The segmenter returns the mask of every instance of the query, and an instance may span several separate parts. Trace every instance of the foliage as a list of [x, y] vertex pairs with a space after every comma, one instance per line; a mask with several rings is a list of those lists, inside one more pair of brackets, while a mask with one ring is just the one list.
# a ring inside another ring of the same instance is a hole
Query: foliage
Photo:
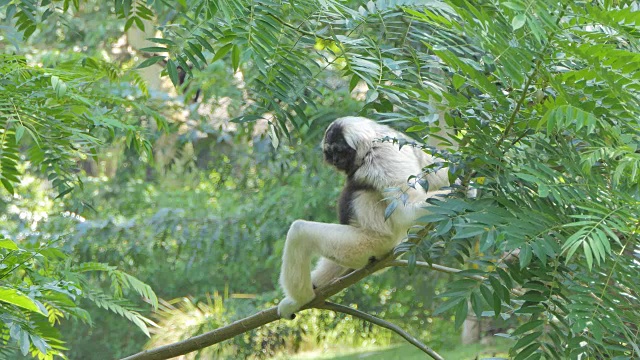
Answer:
[[[43, 0], [39, 1], [35, 0], [17, 1], [5, 0], [0, 5], [5, 8], [5, 18], [13, 20], [15, 29], [22, 34], [25, 38], [29, 38], [47, 20], [51, 20], [50, 17], [63, 13], [82, 10], [81, 5], [84, 5], [81, 1], [77, 0], [72, 1], [66, 0], [61, 1], [57, 0]], [[125, 24], [125, 31], [134, 24], [144, 30], [144, 25], [143, 20], [149, 20], [154, 16], [149, 6], [139, 1], [131, 1], [115, 0], [113, 3], [113, 9], [114, 13], [117, 17], [126, 19]]]
[[[129, 290], [138, 294], [157, 306], [157, 299], [150, 287], [139, 280], [110, 266], [100, 263], [83, 263], [74, 265], [68, 256], [54, 245], [63, 238], [54, 238], [47, 242], [29, 242], [20, 247], [11, 239], [0, 236], [0, 255], [2, 259], [0, 301], [3, 305], [0, 317], [0, 330], [2, 334], [2, 357], [7, 358], [15, 358], [18, 352], [42, 359], [51, 359], [56, 355], [62, 355], [66, 348], [60, 332], [56, 327], [64, 318], [73, 318], [89, 324], [93, 323], [90, 314], [78, 304], [84, 299], [91, 301], [101, 307], [127, 318], [148, 334], [147, 324], [155, 325], [151, 321], [138, 313], [132, 303], [123, 297]], [[90, 277], [87, 272], [103, 273], [113, 289], [112, 293], [103, 293], [90, 284]]]
[[99, 146], [121, 134], [126, 136], [126, 143], [138, 151], [150, 154], [150, 143], [143, 138], [139, 128], [121, 121], [120, 116], [125, 108], [134, 108], [153, 116], [153, 112], [133, 101], [125, 99], [120, 94], [104, 91], [103, 81], [129, 81], [140, 82], [140, 78], [133, 72], [124, 73], [109, 63], [88, 57], [76, 57], [55, 64], [49, 68], [29, 64], [24, 56], [0, 55], [0, 87], [2, 91], [0, 97], [0, 181], [11, 194], [19, 180], [20, 145], [26, 146], [27, 159], [47, 177], [61, 197], [71, 191], [76, 180], [77, 160], [96, 155]]
[[[127, 318], [148, 335], [147, 325], [154, 324], [144, 316], [129, 298], [137, 294], [156, 306], [158, 301], [150, 287], [134, 277], [104, 263], [78, 261], [60, 247], [70, 235], [63, 232], [40, 233], [38, 228], [47, 222], [52, 199], [62, 197], [83, 184], [78, 173], [83, 161], [96, 156], [107, 144], [124, 143], [144, 158], [150, 155], [150, 145], [138, 123], [142, 119], [156, 121], [159, 128], [164, 124], [157, 112], [147, 107], [143, 99], [148, 95], [146, 85], [138, 74], [97, 57], [70, 51], [57, 55], [53, 49], [26, 52], [14, 35], [13, 28], [22, 31], [28, 38], [36, 29], [35, 13], [42, 10], [42, 21], [54, 13], [53, 8], [44, 9], [32, 1], [5, 3], [1, 3], [2, 14], [0, 36], [3, 40], [0, 56], [0, 181], [7, 192], [1, 191], [0, 206], [2, 213], [0, 236], [0, 300], [2, 307], [0, 311], [1, 353], [2, 358], [16, 358], [20, 355], [50, 359], [66, 352], [65, 341], [59, 327], [63, 319], [74, 319], [92, 325], [92, 318], [85, 308], [91, 303]], [[33, 186], [43, 186], [45, 190], [34, 196], [29, 189]], [[78, 200], [70, 208], [82, 208], [86, 201]], [[33, 175], [47, 179], [44, 183]], [[12, 44], [4, 43], [5, 35]], [[56, 193], [48, 192], [51, 186]]]
[[[9, 191], [17, 187], [22, 159], [31, 160], [63, 195], [73, 185], [76, 160], [96, 155], [97, 146], [125, 134], [134, 151], [120, 155], [123, 160], [116, 180], [92, 179], [80, 199], [93, 198], [101, 216], [82, 214], [87, 221], [47, 221], [39, 229], [48, 234], [74, 233], [63, 238], [68, 251], [85, 261], [118, 263], [153, 283], [170, 298], [193, 293], [206, 302], [206, 293], [231, 283], [246, 291], [269, 292], [273, 287], [284, 229], [292, 218], [331, 219], [326, 203], [337, 191], [330, 173], [315, 169], [313, 146], [329, 118], [341, 113], [358, 113], [394, 123], [425, 143], [441, 142], [441, 149], [424, 148], [448, 163], [452, 180], [460, 178], [456, 196], [432, 204], [433, 213], [420, 221], [435, 224], [433, 231], [412, 231], [419, 245], [404, 244], [399, 248], [412, 265], [419, 258], [437, 262], [459, 261], [469, 274], [485, 276], [486, 281], [440, 279], [421, 288], [415, 276], [404, 279], [421, 298], [438, 294], [436, 316], [446, 318], [454, 314], [458, 326], [469, 314], [517, 321], [518, 326], [502, 335], [514, 340], [511, 355], [517, 359], [593, 357], [622, 359], [640, 357], [638, 330], [640, 202], [640, 137], [638, 79], [638, 4], [631, 1], [433, 1], [383, 0], [366, 2], [325, 0], [300, 2], [231, 0], [223, 2], [198, 0], [173, 3], [114, 2], [113, 10], [93, 2], [5, 1], [5, 19], [34, 44], [60, 30], [44, 21], [53, 15], [64, 22], [68, 13], [87, 15], [81, 3], [99, 7], [107, 22], [121, 16], [123, 29], [153, 23], [152, 10], [162, 36], [149, 39], [157, 45], [140, 50], [149, 54], [138, 62], [139, 69], [166, 63], [164, 74], [189, 97], [197, 89], [235, 97], [232, 115], [238, 124], [237, 138], [202, 122], [182, 132], [175, 158], [184, 157], [183, 163], [167, 161], [169, 170], [163, 178], [150, 176], [149, 163], [139, 161], [139, 151], [150, 152], [135, 115], [158, 120], [157, 114], [144, 106], [144, 92], [127, 57], [122, 66], [64, 52], [65, 60], [39, 63], [39, 59], [5, 54], [0, 65], [0, 180]], [[373, 295], [361, 301], [402, 320], [412, 302], [410, 292], [376, 306]], [[384, 273], [371, 289], [361, 288], [349, 296], [382, 294], [397, 285]], [[250, 132], [256, 120], [266, 119], [271, 148]], [[354, 105], [346, 93], [364, 88], [362, 102]], [[243, 84], [231, 83], [229, 72], [244, 76]], [[463, 196], [469, 186], [479, 191], [473, 200]], [[14, 281], [10, 289], [29, 294]], [[441, 126], [450, 130], [447, 137], [438, 136]], [[149, 180], [174, 184], [160, 186]], [[207, 141], [196, 141], [204, 132]]]
[[[608, 358], [639, 357], [637, 324], [640, 316], [637, 304], [639, 294], [637, 265], [640, 174], [638, 103], [638, 8], [634, 2], [513, 1], [468, 3], [454, 0], [446, 2], [377, 1], [360, 6], [331, 1], [307, 2], [294, 7], [287, 2], [233, 2], [207, 7], [203, 1], [188, 10], [180, 23], [164, 31], [168, 63], [167, 72], [172, 79], [175, 65], [200, 67], [228, 55], [233, 69], [256, 66], [258, 74], [248, 80], [255, 101], [253, 113], [275, 113], [281, 133], [288, 133], [287, 124], [304, 127], [308, 107], [313, 108], [313, 95], [323, 84], [317, 81], [317, 74], [332, 69], [348, 79], [352, 88], [361, 81], [369, 88], [362, 112], [380, 119], [408, 121], [416, 134], [426, 136], [439, 124], [429, 114], [441, 110], [449, 127], [455, 129], [452, 149], [434, 153], [448, 162], [452, 178], [462, 178], [462, 188], [472, 185], [481, 191], [476, 200], [452, 199], [434, 204], [434, 214], [421, 220], [436, 223], [436, 229], [427, 234], [419, 247], [402, 249], [435, 261], [451, 255], [488, 279], [482, 283], [462, 279], [451, 284], [439, 311], [454, 310], [459, 325], [471, 309], [477, 316], [518, 316], [526, 322], [507, 336], [516, 340], [511, 352], [515, 359], [576, 357], [580, 354]], [[515, 261], [504, 253], [517, 253]], [[257, 118], [245, 115], [241, 122]]]

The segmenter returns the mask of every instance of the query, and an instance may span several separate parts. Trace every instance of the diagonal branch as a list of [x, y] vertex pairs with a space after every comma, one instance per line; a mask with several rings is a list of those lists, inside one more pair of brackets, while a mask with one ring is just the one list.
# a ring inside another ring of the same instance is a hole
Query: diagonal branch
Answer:
[[[327, 302], [324, 300], [330, 297], [358, 282], [368, 276], [384, 268], [396, 266], [407, 266], [407, 260], [396, 260], [399, 255], [392, 252], [382, 258], [374, 260], [364, 267], [353, 271], [338, 279], [326, 286], [316, 290], [316, 296], [312, 302], [303, 306], [301, 310], [312, 308], [324, 309], [349, 314], [394, 331], [434, 359], [443, 359], [440, 355], [397, 326], [376, 317], [345, 306]], [[143, 351], [127, 357], [121, 360], [162, 360], [179, 356], [211, 346], [280, 319], [275, 306], [245, 318], [241, 319], [221, 328], [178, 342]], [[459, 273], [461, 270], [436, 264], [429, 264], [425, 262], [416, 262], [417, 266], [448, 273]], [[484, 277], [477, 275], [465, 275], [479, 281], [484, 281]]]
[[[279, 320], [276, 307], [272, 307], [223, 327], [185, 340], [151, 349], [140, 352], [122, 359], [123, 360], [160, 360], [172, 358], [192, 352], [221, 342], [232, 338], [238, 335], [275, 321]], [[391, 253], [379, 259], [376, 259], [364, 267], [356, 270], [317, 290], [316, 295], [313, 301], [303, 307], [302, 310], [316, 307], [323, 304], [325, 299], [336, 294], [346, 288], [358, 282], [364, 278], [384, 268], [388, 267], [390, 262], [394, 260], [397, 255]]]
[[416, 338], [398, 326], [374, 316], [350, 307], [325, 301], [324, 304], [313, 306], [316, 308], [330, 310], [335, 312], [339, 312], [353, 316], [393, 331], [401, 336], [406, 340], [436, 360], [444, 360], [444, 358], [432, 349], [421, 342]]

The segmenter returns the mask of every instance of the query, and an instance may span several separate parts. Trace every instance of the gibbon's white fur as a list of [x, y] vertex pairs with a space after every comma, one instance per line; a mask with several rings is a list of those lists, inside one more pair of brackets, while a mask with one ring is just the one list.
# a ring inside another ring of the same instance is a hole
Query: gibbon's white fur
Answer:
[[[284, 249], [280, 278], [280, 284], [286, 296], [278, 305], [278, 314], [284, 318], [293, 318], [296, 311], [315, 297], [314, 287], [320, 287], [327, 284], [347, 270], [363, 267], [373, 257], [380, 257], [386, 254], [405, 238], [408, 229], [418, 217], [427, 213], [425, 199], [451, 191], [440, 189], [449, 185], [446, 167], [434, 173], [422, 174], [422, 169], [438, 160], [412, 145], [402, 147], [389, 141], [379, 141], [384, 138], [408, 139], [405, 135], [389, 127], [362, 117], [344, 117], [336, 120], [327, 128], [322, 144], [325, 160], [348, 176], [339, 201], [340, 224], [323, 223], [299, 220], [293, 222], [288, 232]], [[385, 210], [394, 197], [398, 196], [404, 191], [408, 196], [405, 203], [400, 203], [389, 218], [385, 220]], [[421, 176], [428, 181], [430, 191], [426, 191], [419, 185], [409, 186], [408, 180], [411, 175]], [[321, 256], [315, 269], [311, 272], [311, 261], [316, 254]], [[396, 188], [396, 192], [388, 192], [389, 188]]]

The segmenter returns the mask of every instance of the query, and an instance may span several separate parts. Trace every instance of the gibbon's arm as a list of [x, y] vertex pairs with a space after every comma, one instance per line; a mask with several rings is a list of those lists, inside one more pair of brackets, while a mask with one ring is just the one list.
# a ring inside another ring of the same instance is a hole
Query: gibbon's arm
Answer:
[[[395, 201], [401, 202], [396, 207], [393, 214], [391, 215], [391, 219], [397, 227], [408, 228], [415, 224], [416, 220], [421, 217], [430, 213], [429, 209], [430, 205], [426, 201], [431, 198], [443, 198], [453, 191], [449, 188], [448, 173], [448, 169], [444, 168], [434, 173], [423, 175], [429, 186], [429, 190], [427, 192], [415, 179], [407, 182], [408, 175], [404, 180], [404, 184], [399, 190], [392, 192], [388, 192], [385, 194], [388, 202]], [[410, 187], [409, 183], [412, 183]]]

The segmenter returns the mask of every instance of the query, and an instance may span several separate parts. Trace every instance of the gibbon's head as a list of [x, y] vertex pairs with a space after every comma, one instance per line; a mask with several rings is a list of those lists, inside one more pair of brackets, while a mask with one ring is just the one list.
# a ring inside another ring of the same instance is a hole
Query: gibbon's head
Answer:
[[361, 117], [340, 117], [328, 126], [322, 143], [322, 147], [325, 161], [339, 170], [344, 172], [348, 175], [352, 175], [363, 163], [365, 158], [372, 148], [374, 144], [375, 139], [379, 137], [376, 130], [382, 126], [369, 119]]

